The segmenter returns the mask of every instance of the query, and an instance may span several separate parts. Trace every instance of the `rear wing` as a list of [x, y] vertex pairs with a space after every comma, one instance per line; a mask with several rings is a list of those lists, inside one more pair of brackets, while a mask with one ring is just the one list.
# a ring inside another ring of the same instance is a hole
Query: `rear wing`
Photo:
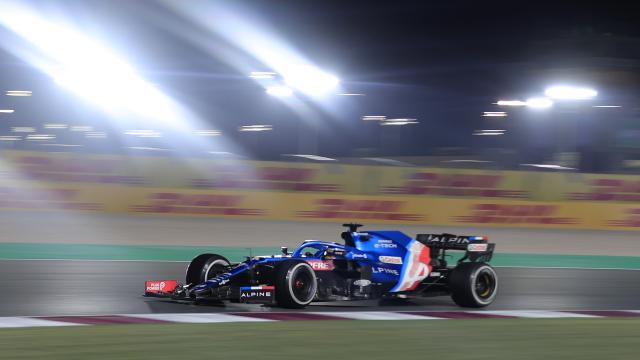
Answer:
[[491, 260], [496, 244], [488, 242], [488, 237], [484, 236], [462, 236], [444, 233], [442, 234], [416, 234], [416, 240], [432, 249], [432, 257], [436, 258], [441, 254], [444, 261], [444, 254], [446, 250], [453, 250], [466, 251], [465, 256], [458, 261], [461, 262], [468, 259], [472, 261], [487, 262]]

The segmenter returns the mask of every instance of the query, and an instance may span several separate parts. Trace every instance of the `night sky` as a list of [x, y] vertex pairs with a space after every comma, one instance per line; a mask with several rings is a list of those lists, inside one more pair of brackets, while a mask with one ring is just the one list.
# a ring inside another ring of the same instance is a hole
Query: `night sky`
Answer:
[[[439, 147], [490, 147], [536, 148], [547, 143], [524, 136], [532, 114], [511, 114], [506, 123], [490, 124], [481, 112], [502, 110], [491, 104], [500, 98], [523, 98], [538, 95], [553, 81], [572, 81], [597, 87], [602, 95], [599, 100], [623, 103], [634, 102], [638, 78], [623, 75], [638, 73], [640, 54], [639, 6], [613, 7], [613, 2], [593, 6], [586, 2], [530, 2], [524, 7], [505, 2], [449, 1], [277, 1], [215, 1], [215, 6], [227, 6], [238, 15], [260, 20], [255, 26], [262, 26], [316, 65], [339, 76], [345, 91], [367, 94], [362, 97], [342, 97], [317, 103], [310, 99], [301, 100], [313, 111], [302, 118], [276, 98], [266, 95], [263, 88], [232, 64], [217, 57], [216, 51], [246, 55], [245, 64], [254, 64], [258, 72], [271, 70], [229, 42], [209, 32], [161, 1], [33, 1], [36, 11], [64, 14], [75, 26], [111, 43], [142, 75], [253, 156], [274, 159], [283, 153], [313, 152], [328, 156], [373, 155], [377, 156], [430, 154]], [[17, 109], [9, 121], [12, 126], [37, 126], [48, 121], [87, 124], [113, 132], [108, 116], [57, 87], [50, 78], [7, 50], [7, 39], [16, 39], [6, 28], [0, 31], [4, 51], [0, 53], [0, 90], [33, 89], [34, 96], [27, 99], [0, 98], [0, 106]], [[418, 119], [421, 124], [390, 128], [360, 120], [364, 114]], [[515, 130], [500, 139], [470, 136], [473, 130], [498, 126]], [[272, 133], [239, 134], [235, 129], [245, 124], [273, 124]], [[190, 1], [176, 1], [173, 5], [187, 8], [198, 5]], [[205, 16], [215, 23], [220, 15], [213, 11]], [[198, 33], [204, 46], [197, 46], [192, 35]], [[5, 119], [0, 132], [6, 135], [10, 126]], [[587, 131], [581, 141], [589, 143], [592, 139]], [[580, 115], [590, 119], [601, 115], [589, 113]], [[554, 119], [556, 115], [544, 114], [543, 119]], [[119, 144], [114, 139], [109, 146], [115, 149]]]

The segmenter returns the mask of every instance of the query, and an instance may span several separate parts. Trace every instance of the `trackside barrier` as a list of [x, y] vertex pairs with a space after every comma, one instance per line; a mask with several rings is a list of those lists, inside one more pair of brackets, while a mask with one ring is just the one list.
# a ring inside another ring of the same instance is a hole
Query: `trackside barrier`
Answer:
[[482, 199], [481, 203], [493, 204], [513, 200], [556, 202], [640, 203], [640, 176], [508, 171], [405, 167], [344, 165], [335, 163], [327, 164], [194, 159], [155, 157], [11, 151], [3, 151], [0, 155], [0, 186], [3, 182], [69, 184], [84, 184], [98, 186], [116, 185], [149, 188], [172, 188], [176, 191], [191, 190], [288, 192], [303, 194], [320, 193], [338, 197], [344, 195], [391, 196], [398, 198], [461, 199]]
[[490, 226], [501, 227], [640, 230], [640, 203], [613, 203], [593, 201], [563, 201], [549, 202], [502, 199], [470, 199], [393, 195], [357, 195], [326, 193], [309, 193], [274, 191], [254, 191], [165, 188], [132, 186], [128, 185], [45, 182], [23, 181], [0, 181], [0, 210], [39, 211], [66, 210], [96, 212], [253, 219], [299, 221], [361, 221], [369, 223]]

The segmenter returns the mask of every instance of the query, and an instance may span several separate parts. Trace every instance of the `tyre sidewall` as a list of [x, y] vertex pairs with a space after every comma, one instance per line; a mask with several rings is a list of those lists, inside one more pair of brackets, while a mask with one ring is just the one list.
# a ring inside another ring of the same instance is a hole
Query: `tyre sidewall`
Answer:
[[[466, 307], [482, 307], [490, 305], [494, 301], [498, 291], [499, 283], [497, 275], [494, 269], [489, 265], [485, 263], [462, 263], [455, 268], [452, 273], [450, 279], [450, 287], [453, 299], [458, 305]], [[484, 272], [489, 272], [495, 281], [495, 285], [492, 293], [488, 298], [484, 299], [477, 294], [475, 290], [479, 275]]]
[[[276, 272], [276, 277], [275, 281], [276, 289], [276, 299], [279, 306], [291, 308], [302, 308], [312, 302], [317, 292], [317, 278], [313, 269], [307, 262], [300, 260], [288, 260], [280, 264]], [[294, 279], [299, 271], [308, 271], [312, 279], [312, 285], [311, 296], [305, 300], [298, 299], [294, 294], [293, 287]]]
[[194, 285], [202, 283], [206, 281], [207, 277], [211, 270], [214, 265], [219, 264], [230, 265], [230, 262], [224, 257], [220, 255], [216, 254], [201, 254], [192, 260], [186, 271], [186, 283]]
[[[473, 271], [471, 275], [472, 280], [470, 286], [470, 291], [473, 296], [476, 303], [480, 306], [487, 306], [493, 302], [497, 294], [498, 289], [498, 285], [497, 275], [495, 271], [492, 267], [487, 264], [484, 264]], [[493, 278], [495, 283], [494, 288], [491, 294], [487, 299], [483, 299], [479, 296], [475, 290], [476, 285], [478, 280], [478, 276], [485, 271], [490, 273]]]

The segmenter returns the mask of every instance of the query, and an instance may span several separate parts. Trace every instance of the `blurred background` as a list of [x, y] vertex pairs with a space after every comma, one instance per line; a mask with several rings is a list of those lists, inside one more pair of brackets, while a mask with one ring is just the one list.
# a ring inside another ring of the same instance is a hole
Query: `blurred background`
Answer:
[[[538, 4], [514, 7], [403, 1], [398, 2], [172, 1], [4, 1], [0, 6], [0, 201], [3, 242], [200, 243], [271, 245], [302, 240], [297, 236], [336, 236], [336, 223], [350, 221], [401, 226], [456, 226], [499, 235], [505, 240], [531, 237], [531, 232], [500, 233], [493, 229], [639, 230], [640, 224], [640, 130], [638, 96], [640, 60], [640, 36], [633, 8], [558, 4], [552, 11]], [[283, 225], [298, 230], [294, 235], [278, 235]], [[584, 232], [579, 237], [601, 238], [602, 234]], [[619, 252], [637, 251], [629, 244]]]
[[[224, 355], [234, 358], [326, 358], [327, 351], [348, 351], [350, 359], [442, 357], [512, 359], [539, 358], [636, 359], [639, 349], [639, 301], [640, 264], [640, 5], [629, 2], [518, 1], [150, 0], [0, 0], [0, 350], [2, 358], [93, 359], [175, 358]], [[409, 235], [435, 233], [488, 236], [497, 248], [491, 263], [501, 278], [497, 301], [482, 312], [464, 313], [446, 297], [311, 305], [306, 313], [252, 304], [192, 304], [141, 297], [145, 279], [184, 279], [186, 264], [198, 254], [217, 253], [236, 263], [251, 255], [278, 254], [281, 246], [293, 248], [305, 239], [340, 241], [341, 223], [365, 223], [364, 229], [398, 229]], [[245, 321], [336, 319], [325, 312], [350, 314], [350, 319], [425, 319], [421, 321], [331, 321], [249, 322]], [[166, 321], [214, 324], [168, 325]]]

